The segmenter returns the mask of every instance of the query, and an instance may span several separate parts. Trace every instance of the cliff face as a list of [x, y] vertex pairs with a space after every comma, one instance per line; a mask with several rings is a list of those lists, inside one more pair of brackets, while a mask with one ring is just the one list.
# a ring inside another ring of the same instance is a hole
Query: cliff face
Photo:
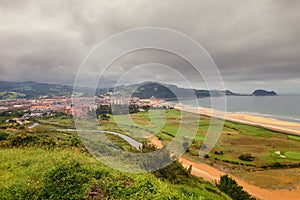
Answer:
[[277, 96], [277, 93], [273, 91], [261, 90], [256, 90], [251, 94], [254, 96]]

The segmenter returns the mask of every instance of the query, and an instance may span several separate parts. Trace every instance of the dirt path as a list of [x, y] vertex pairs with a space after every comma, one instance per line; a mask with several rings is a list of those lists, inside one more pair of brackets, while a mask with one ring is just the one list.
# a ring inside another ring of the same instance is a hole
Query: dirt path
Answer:
[[162, 140], [160, 140], [156, 137], [155, 136], [150, 138], [149, 139], [153, 145], [154, 144], [157, 148], [157, 149], [161, 149], [163, 146], [162, 142], [160, 141]]
[[[234, 176], [231, 175], [229, 176], [236, 180], [239, 185], [243, 186], [244, 190], [248, 192], [250, 194], [258, 198], [258, 199], [271, 200], [280, 200], [284, 199], [293, 200], [299, 200], [300, 194], [300, 187], [294, 190], [288, 191], [290, 190], [271, 190], [263, 189], [253, 185], [251, 185], [240, 179]], [[192, 174], [196, 176], [201, 177], [205, 180], [213, 182], [213, 181], [218, 180], [220, 176], [225, 174], [225, 173], [210, 166], [206, 164], [193, 162], [184, 158], [180, 158], [178, 162], [181, 162], [184, 167], [188, 167], [192, 164]]]
[[[239, 185], [243, 186], [244, 190], [246, 191], [253, 196], [254, 196], [259, 199], [266, 200], [284, 200], [282, 199], [291, 200], [299, 200], [300, 198], [300, 186], [299, 184], [298, 188], [290, 191], [288, 190], [271, 190], [263, 189], [253, 185], [249, 184], [242, 180], [234, 176], [231, 175], [229, 176], [236, 180]], [[202, 163], [195, 162], [182, 157], [178, 159], [180, 163], [181, 162], [184, 167], [188, 167], [192, 164], [192, 174], [199, 177], [202, 177], [204, 180], [212, 182], [219, 180], [220, 175], [224, 175], [227, 174], [206, 164]], [[162, 148], [163, 146], [162, 142], [155, 137], [151, 137], [153, 138], [149, 138], [151, 142], [157, 146], [157, 148]]]

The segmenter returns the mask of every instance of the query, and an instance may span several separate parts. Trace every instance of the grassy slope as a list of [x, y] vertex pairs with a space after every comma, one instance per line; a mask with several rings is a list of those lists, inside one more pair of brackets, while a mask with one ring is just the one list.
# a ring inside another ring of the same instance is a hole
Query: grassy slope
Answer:
[[[128, 174], [113, 170], [99, 163], [91, 156], [69, 150], [45, 150], [34, 148], [29, 148], [25, 149], [0, 149], [0, 168], [0, 195], [2, 199], [21, 199], [50, 198], [54, 199], [59, 195], [67, 199], [72, 198], [76, 199], [85, 197], [89, 187], [101, 188], [100, 195], [114, 199], [198, 199], [202, 198], [207, 199], [226, 199], [225, 195], [220, 195], [217, 189], [208, 183], [203, 182], [196, 187], [181, 185], [175, 185], [158, 179], [150, 174]], [[55, 182], [49, 178], [49, 174], [58, 173], [57, 168], [67, 169], [71, 169], [65, 173], [74, 174], [68, 179], [55, 179]], [[75, 195], [71, 188], [67, 191], [68, 195], [66, 197], [62, 188], [69, 184], [73, 184], [72, 187], [77, 189], [77, 194]], [[59, 187], [54, 190], [51, 187]], [[72, 167], [77, 164], [76, 168]]]
[[8, 100], [13, 99], [23, 98], [27, 95], [21, 93], [11, 92], [0, 92], [0, 100], [4, 99]]
[[[12, 129], [4, 130], [12, 135], [6, 140], [0, 141], [1, 146], [0, 151], [0, 199], [91, 199], [92, 197], [88, 195], [89, 191], [97, 191], [102, 199], [229, 199], [226, 195], [222, 194], [216, 187], [209, 183], [201, 180], [178, 184], [172, 184], [168, 181], [159, 179], [150, 173], [138, 174], [133, 174], [123, 173], [109, 168], [100, 163], [89, 154], [84, 152], [74, 133], [62, 130], [60, 129], [74, 127], [73, 120], [63, 116], [61, 117], [39, 120], [40, 125], [32, 129], [25, 128], [21, 130]], [[118, 137], [113, 135], [107, 136], [117, 145], [127, 150], [131, 148], [128, 144]], [[11, 142], [18, 146], [11, 146]]]

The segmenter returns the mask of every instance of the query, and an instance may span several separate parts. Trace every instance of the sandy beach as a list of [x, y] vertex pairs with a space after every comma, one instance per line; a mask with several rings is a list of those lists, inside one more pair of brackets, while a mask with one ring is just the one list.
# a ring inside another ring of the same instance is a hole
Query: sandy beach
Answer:
[[176, 109], [183, 111], [195, 113], [204, 115], [209, 116], [213, 116], [220, 119], [225, 119], [225, 120], [237, 123], [243, 124], [260, 127], [274, 131], [275, 131], [292, 135], [300, 136], [300, 124], [298, 123], [291, 122], [261, 117], [249, 114], [239, 113], [228, 113], [217, 111], [211, 109], [203, 108], [187, 107], [183, 107], [177, 106]]

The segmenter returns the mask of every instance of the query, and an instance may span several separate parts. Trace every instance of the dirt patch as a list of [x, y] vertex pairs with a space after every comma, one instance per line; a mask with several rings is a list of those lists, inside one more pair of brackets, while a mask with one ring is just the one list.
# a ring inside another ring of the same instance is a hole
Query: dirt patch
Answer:
[[[254, 196], [259, 199], [272, 200], [280, 200], [285, 199], [294, 200], [298, 200], [300, 195], [300, 184], [296, 189], [290, 190], [273, 190], [263, 189], [253, 185], [249, 184], [242, 180], [235, 177], [236, 176], [230, 175], [231, 177], [237, 181], [239, 185], [243, 186], [244, 190], [245, 190], [250, 194]], [[184, 158], [180, 158], [179, 160], [183, 165], [184, 167], [188, 167], [192, 164], [192, 174], [196, 176], [201, 177], [205, 180], [212, 182], [219, 180], [220, 176], [225, 174], [225, 173], [210, 166], [206, 164], [202, 163], [198, 163], [188, 160]]]
[[[248, 183], [243, 180], [236, 177], [232, 175], [230, 175], [231, 177], [237, 181], [237, 183], [243, 187], [245, 191], [259, 199], [266, 200], [280, 200], [284, 199], [293, 200], [298, 200], [300, 195], [300, 184], [299, 184], [293, 189], [282, 189], [276, 190], [264, 189], [254, 185], [252, 185]], [[192, 165], [192, 174], [198, 177], [202, 177], [204, 180], [209, 181], [214, 183], [214, 182], [219, 180], [220, 176], [225, 175], [226, 173], [215, 168], [207, 164], [197, 162], [189, 160], [185, 158], [179, 158], [179, 162], [181, 162], [183, 166], [187, 168], [191, 165]], [[159, 148], [159, 149], [163, 147], [162, 141], [158, 140], [158, 138], [154, 136], [154, 137], [149, 138], [151, 142]]]
[[151, 143], [155, 145], [157, 149], [159, 149], [163, 148], [162, 140], [161, 142], [157, 137], [154, 136], [148, 139], [152, 142]]

